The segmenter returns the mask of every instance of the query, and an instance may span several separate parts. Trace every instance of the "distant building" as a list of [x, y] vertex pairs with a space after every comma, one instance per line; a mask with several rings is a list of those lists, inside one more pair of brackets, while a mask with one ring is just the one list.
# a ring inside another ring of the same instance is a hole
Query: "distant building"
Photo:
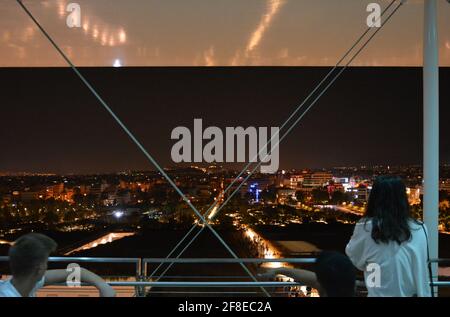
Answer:
[[291, 198], [295, 198], [296, 193], [296, 189], [286, 188], [277, 188], [276, 195], [278, 203], [283, 204], [284, 204]]
[[91, 187], [90, 186], [89, 193], [90, 195], [96, 197], [94, 198], [99, 199], [101, 195], [102, 191], [102, 185], [95, 185]]
[[293, 188], [297, 188], [301, 187], [304, 181], [305, 175], [303, 174], [292, 174], [290, 177], [290, 187]]
[[102, 201], [102, 202], [104, 206], [114, 206], [118, 204], [118, 200], [117, 190], [115, 189], [110, 187], [109, 189], [102, 193], [103, 200]]
[[349, 188], [346, 192], [350, 193], [352, 197], [355, 201], [363, 203], [368, 201], [370, 190], [366, 185], [361, 184], [356, 187]]
[[247, 190], [246, 194], [249, 194], [252, 199], [256, 202], [260, 202], [260, 195], [262, 191], [266, 190], [272, 185], [275, 183], [275, 179], [272, 177], [261, 177], [257, 178], [254, 178], [250, 180], [245, 184], [244, 185]]
[[337, 183], [331, 182], [327, 187], [326, 185], [327, 190], [330, 195], [337, 191], [340, 192], [345, 192], [346, 189], [345, 188], [343, 184], [339, 183]]
[[55, 199], [61, 199], [61, 197], [60, 197], [64, 190], [64, 183], [60, 183], [46, 187], [44, 197], [46, 199], [52, 198]]
[[72, 189], [64, 189], [60, 196], [61, 200], [67, 201], [67, 202], [71, 203], [73, 202], [74, 190]]
[[198, 184], [196, 187], [196, 195], [200, 198], [208, 199], [209, 198], [212, 196], [213, 192], [210, 185], [208, 184]]
[[290, 184], [290, 177], [286, 171], [284, 170], [280, 170], [282, 171], [278, 171], [275, 176], [275, 186], [279, 187], [283, 187], [291, 185]]
[[6, 204], [10, 203], [12, 200], [12, 195], [10, 194], [4, 194], [2, 197], [2, 202]]
[[347, 191], [348, 188], [353, 187], [355, 186], [350, 184], [350, 178], [348, 177], [333, 177], [333, 181], [336, 186], [339, 187], [343, 186], [341, 187], [345, 190], [343, 191]]
[[409, 188], [409, 187], [406, 189], [407, 191], [408, 200], [410, 205], [416, 205], [420, 204], [421, 200], [420, 198], [421, 192], [421, 187], [419, 186], [417, 186], [413, 188]]
[[130, 203], [131, 199], [131, 194], [129, 190], [122, 190], [117, 194], [117, 198], [116, 203], [119, 205], [126, 205]]
[[248, 185], [248, 192], [253, 200], [256, 202], [259, 202], [260, 200], [260, 195], [262, 191], [260, 188], [259, 184], [256, 182], [252, 182], [251, 182], [249, 187]]
[[349, 184], [349, 179], [350, 181], [349, 177], [333, 177], [332, 179], [334, 183], [339, 184], [337, 183], [342, 184]]
[[110, 186], [107, 182], [103, 181], [100, 186], [100, 192], [103, 192]]
[[[20, 192], [19, 194], [22, 201], [28, 201], [42, 199], [48, 198], [50, 197], [46, 196], [46, 190], [43, 189], [45, 188], [35, 188], [31, 189], [27, 188], [25, 190]], [[16, 195], [15, 192], [13, 192], [13, 196]], [[52, 197], [54, 196], [49, 196]]]
[[261, 190], [264, 190], [268, 188], [275, 183], [275, 182], [274, 178], [268, 177], [264, 178], [263, 177], [259, 178], [254, 178], [250, 180], [249, 179], [249, 183], [256, 183]]
[[439, 190], [443, 191], [450, 192], [450, 179], [444, 179], [446, 180], [441, 180], [441, 181], [439, 185]]
[[310, 187], [314, 188], [327, 186], [332, 179], [333, 179], [333, 175], [331, 173], [325, 172], [315, 172], [305, 176], [303, 183], [303, 187]]
[[90, 186], [84, 185], [80, 185], [79, 188], [79, 193], [82, 195], [88, 194], [90, 190]]

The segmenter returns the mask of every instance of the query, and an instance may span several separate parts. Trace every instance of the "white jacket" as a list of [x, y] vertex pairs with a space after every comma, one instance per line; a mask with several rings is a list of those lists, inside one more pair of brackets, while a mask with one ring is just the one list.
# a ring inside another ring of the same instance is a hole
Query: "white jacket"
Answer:
[[371, 238], [372, 222], [369, 218], [366, 223], [364, 219], [356, 224], [353, 235], [346, 248], [346, 253], [354, 264], [359, 270], [364, 271], [365, 279], [369, 297], [377, 297], [381, 296], [390, 297], [409, 297], [414, 296], [423, 297], [427, 297], [431, 296], [431, 289], [429, 283], [429, 278], [427, 248], [427, 241], [423, 226], [413, 221], [410, 222], [411, 234], [411, 239], [399, 245], [397, 242], [392, 241], [387, 244], [381, 242], [377, 243]]

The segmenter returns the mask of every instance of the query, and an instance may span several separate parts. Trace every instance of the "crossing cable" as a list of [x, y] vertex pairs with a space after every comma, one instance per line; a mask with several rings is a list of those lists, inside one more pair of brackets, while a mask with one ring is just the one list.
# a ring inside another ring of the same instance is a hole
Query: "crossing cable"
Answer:
[[[293, 124], [289, 128], [280, 138], [272, 148], [276, 148], [279, 144], [293, 129], [317, 102], [328, 90], [333, 84], [348, 67], [353, 61], [369, 43], [373, 38], [390, 19], [398, 10], [403, 4], [402, 0], [394, 10], [387, 18], [384, 22], [370, 37], [364, 44], [357, 52], [346, 64], [337, 74], [331, 81], [330, 83], [326, 85], [324, 89], [313, 101]], [[258, 162], [254, 168], [239, 185], [230, 195], [227, 199], [218, 209], [216, 215], [222, 208], [236, 193], [249, 178], [253, 175], [256, 170], [268, 156], [267, 154], [260, 162]], [[267, 142], [265, 147], [267, 147], [269, 142]], [[260, 152], [261, 152], [265, 149], [263, 148]]]
[[[250, 161], [228, 187], [220, 194], [216, 200], [208, 209], [204, 214], [205, 218], [211, 209], [212, 209], [217, 205], [220, 200], [226, 193], [246, 171], [257, 158], [260, 153], [266, 150], [269, 143], [273, 142], [274, 137], [282, 130], [311, 98], [335, 71], [344, 59], [345, 59], [370, 31], [372, 27], [366, 28], [366, 30], [328, 73], [314, 89], [294, 111], [282, 125], [279, 130], [265, 145], [254, 158], [254, 159]], [[284, 138], [298, 123], [309, 110], [337, 79], [368, 44], [372, 39], [383, 27], [404, 2], [402, 0], [381, 26], [376, 30], [343, 68], [338, 73], [326, 87], [319, 96], [312, 103], [306, 110], [291, 126], [272, 149], [274, 149]], [[218, 209], [216, 212], [216, 216], [222, 208], [234, 195], [251, 176], [267, 157], [269, 155], [267, 154], [247, 176]], [[168, 259], [185, 240], [197, 226], [195, 223], [191, 228], [167, 256]], [[203, 231], [204, 227], [202, 227], [175, 258], [179, 258], [184, 252], [194, 241], [199, 235]], [[377, 21], [388, 11], [397, 0], [393, 0], [383, 11]], [[159, 277], [160, 278], [164, 275], [173, 264], [172, 262]], [[151, 276], [153, 276], [163, 264], [162, 263], [152, 272]]]
[[[22, 2], [22, 0], [15, 0], [17, 2], [50, 42], [53, 46], [68, 64], [80, 79], [92, 93], [106, 110], [114, 119], [147, 158], [158, 170], [181, 197], [196, 214], [205, 225], [205, 226], [209, 228], [213, 234], [234, 258], [238, 259], [238, 257], [235, 253], [205, 219], [201, 213], [197, 209], [181, 191], [178, 187], [162, 168], [137, 139], [134, 135], [125, 125], [115, 113], [101, 97], [83, 75], [79, 72], [77, 68], [70, 60], [46, 31]], [[258, 281], [245, 264], [239, 263], [249, 276], [256, 282]], [[270, 298], [270, 294], [262, 288], [265, 294]]]

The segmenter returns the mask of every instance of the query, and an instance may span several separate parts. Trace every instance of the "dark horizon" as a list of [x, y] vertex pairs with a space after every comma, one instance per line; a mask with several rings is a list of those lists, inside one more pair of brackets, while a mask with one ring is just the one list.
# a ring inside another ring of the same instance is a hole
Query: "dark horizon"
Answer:
[[[69, 176], [80, 177], [117, 175], [127, 173], [144, 173], [155, 173], [160, 174], [158, 170], [155, 168], [153, 169], [143, 169], [115, 170], [99, 172], [77, 173], [78, 172], [62, 173], [56, 173], [49, 171], [12, 171], [0, 170], [0, 177], [16, 177], [49, 176], [64, 177]], [[407, 168], [423, 168], [422, 164], [390, 165], [384, 165], [378, 164], [376, 165], [357, 165], [335, 166], [309, 167], [295, 167], [288, 169], [284, 169], [280, 168], [277, 172], [286, 171], [287, 173], [305, 171], [326, 171], [351, 169], [368, 170], [379, 170], [384, 169], [397, 170]], [[198, 164], [172, 166], [161, 166], [166, 171], [179, 171], [198, 168], [207, 168], [209, 165], [205, 163]], [[215, 164], [209, 164], [211, 166], [214, 165], [221, 169], [216, 173], [241, 173], [243, 166], [240, 168], [226, 168], [221, 165]], [[440, 169], [446, 169], [450, 167], [450, 163], [440, 163]], [[257, 175], [261, 174], [258, 170], [252, 175]], [[271, 173], [262, 173], [266, 175]]]
[[[330, 67], [215, 67], [211, 68], [193, 67], [133, 67], [129, 68], [79, 68], [111, 107], [163, 167], [176, 166], [170, 159], [171, 146], [176, 142], [170, 139], [170, 132], [177, 126], [193, 127], [193, 118], [202, 118], [206, 126], [279, 126], [325, 75]], [[0, 171], [66, 174], [100, 174], [131, 170], [153, 170], [151, 164], [69, 68], [0, 68], [0, 83], [3, 88], [3, 123], [1, 127], [3, 155], [0, 160]], [[422, 160], [422, 69], [418, 67], [353, 67], [346, 70], [335, 84], [310, 111], [280, 146], [280, 169], [373, 165], [420, 165]], [[441, 68], [441, 84], [440, 101], [442, 118], [449, 117], [450, 92], [443, 88], [449, 86], [450, 68]], [[441, 123], [441, 162], [450, 162], [450, 127]], [[239, 169], [239, 164], [217, 163], [228, 169]], [[183, 165], [202, 165], [197, 163]]]

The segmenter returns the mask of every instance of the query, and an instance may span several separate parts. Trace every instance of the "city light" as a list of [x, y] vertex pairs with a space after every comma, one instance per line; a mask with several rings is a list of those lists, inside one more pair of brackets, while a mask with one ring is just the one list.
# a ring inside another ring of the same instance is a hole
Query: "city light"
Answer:
[[122, 67], [122, 61], [121, 63], [120, 59], [115, 59], [114, 64], [113, 62], [113, 67]]
[[[290, 263], [282, 262], [282, 258], [291, 257], [294, 252], [314, 257], [318, 249], [307, 245], [320, 246], [319, 240], [326, 239], [321, 233], [342, 234], [342, 228], [355, 225], [363, 216], [374, 177], [367, 175], [361, 178], [359, 169], [352, 169], [345, 172], [306, 170], [301, 172], [288, 170], [271, 175], [262, 174], [248, 180], [242, 188], [238, 199], [222, 208], [229, 196], [224, 191], [232, 180], [230, 170], [226, 176], [218, 169], [214, 172], [195, 169], [196, 176], [183, 169], [172, 169], [171, 173], [178, 184], [186, 189], [186, 197], [205, 212], [211, 204], [216, 204], [205, 217], [213, 227], [236, 236], [233, 248], [242, 248], [243, 257], [274, 260], [257, 265], [262, 269], [290, 267]], [[98, 248], [99, 254], [103, 254], [103, 246], [108, 245], [108, 250], [132, 247], [134, 242], [139, 240], [143, 233], [158, 233], [159, 228], [171, 230], [190, 225], [201, 228], [206, 226], [196, 217], [183, 217], [190, 212], [176, 199], [171, 202], [171, 188], [162, 182], [160, 174], [151, 172], [129, 172], [93, 176], [67, 175], [40, 176], [32, 175], [28, 178], [21, 175], [3, 177], [5, 189], [10, 182], [22, 185], [12, 187], [2, 195], [3, 212], [11, 219], [17, 219], [10, 228], [3, 229], [3, 234], [16, 234], [20, 229], [13, 227], [24, 223], [36, 230], [41, 223], [52, 225], [59, 233], [82, 232], [92, 239], [63, 253], [77, 256], [87, 250]], [[410, 174], [406, 192], [413, 211], [420, 208], [421, 181], [417, 177], [418, 170]], [[303, 228], [314, 229], [313, 239], [298, 237], [297, 232]], [[449, 232], [448, 217], [442, 217], [439, 229], [442, 233]], [[444, 216], [448, 212], [450, 204], [447, 199], [440, 204]], [[450, 181], [442, 179], [439, 186], [447, 192], [450, 187]], [[336, 192], [343, 200], [335, 201], [330, 200]], [[118, 243], [114, 242], [130, 235], [137, 235], [132, 239], [126, 239]], [[35, 177], [40, 177], [40, 185], [35, 185]], [[14, 239], [4, 235], [5, 242]], [[346, 192], [344, 185], [353, 184]], [[402, 172], [391, 166], [390, 171]], [[215, 255], [216, 250], [210, 249], [211, 254]], [[291, 247], [285, 241], [292, 241]], [[155, 240], [162, 246], [163, 241]], [[299, 292], [297, 287], [292, 294]], [[88, 251], [93, 255], [97, 251]], [[284, 187], [276, 185], [283, 183]], [[332, 243], [338, 245], [338, 241]]]
[[123, 217], [122, 216], [124, 215], [124, 212], [122, 211], [115, 211], [113, 214], [115, 218], [119, 219]]

